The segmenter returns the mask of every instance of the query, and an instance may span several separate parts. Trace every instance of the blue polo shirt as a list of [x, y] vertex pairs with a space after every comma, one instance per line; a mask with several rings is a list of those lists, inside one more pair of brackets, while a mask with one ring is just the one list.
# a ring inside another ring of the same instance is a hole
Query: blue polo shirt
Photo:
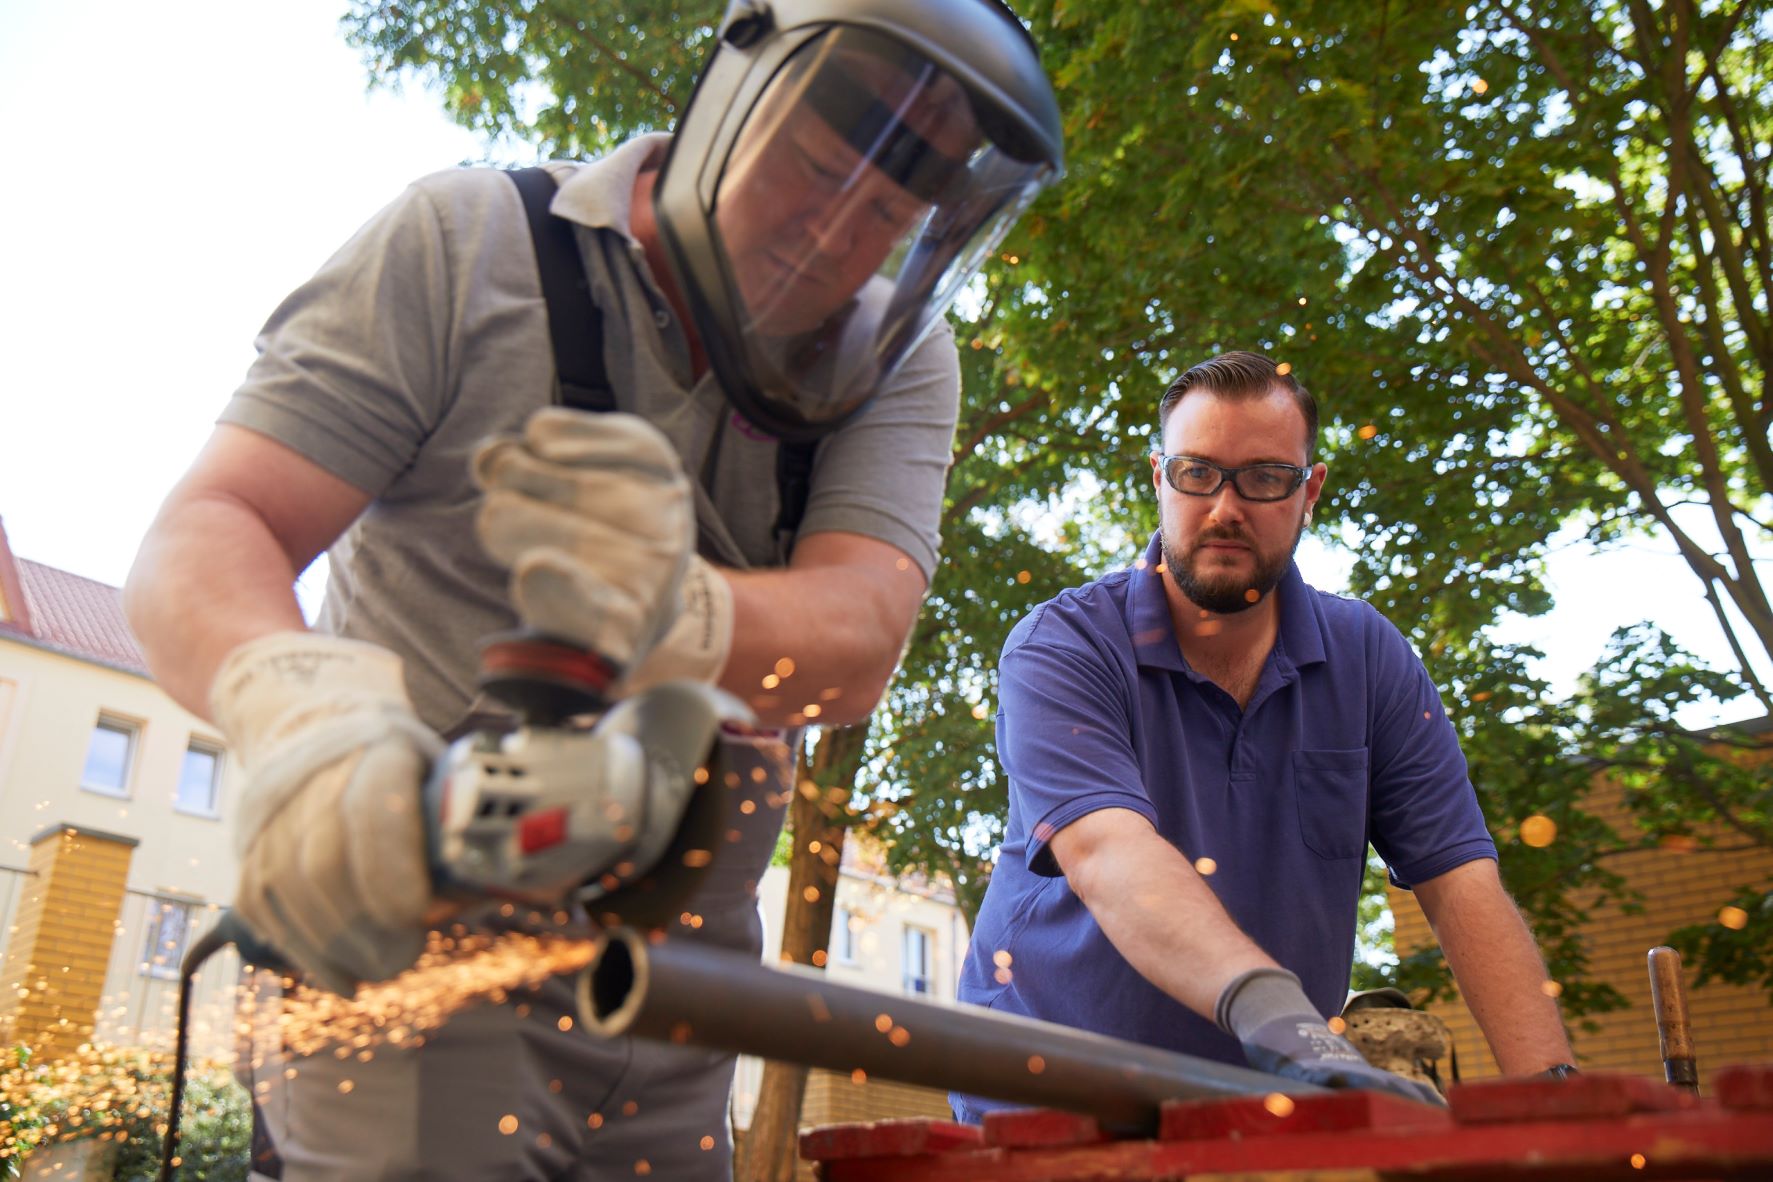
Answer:
[[[999, 671], [998, 754], [1010, 780], [1006, 836], [978, 918], [959, 986], [960, 1000], [1232, 1063], [1245, 1062], [1238, 1042], [1151, 985], [1121, 957], [1066, 882], [1047, 844], [1055, 833], [1093, 810], [1124, 807], [1143, 816], [1190, 860], [1213, 859], [1206, 881], [1243, 931], [1299, 977], [1314, 1006], [1326, 1016], [1339, 1012], [1348, 988], [1365, 851], [1370, 841], [1401, 886], [1426, 881], [1476, 858], [1497, 856], [1436, 687], [1401, 633], [1366, 603], [1313, 590], [1292, 563], [1278, 589], [1278, 636], [1247, 708], [1187, 664], [1178, 647], [1158, 567], [1162, 555], [1155, 537], [1142, 562], [1045, 602], [1016, 626], [1004, 648]], [[956, 1095], [957, 1113], [972, 1121], [997, 1103]]]

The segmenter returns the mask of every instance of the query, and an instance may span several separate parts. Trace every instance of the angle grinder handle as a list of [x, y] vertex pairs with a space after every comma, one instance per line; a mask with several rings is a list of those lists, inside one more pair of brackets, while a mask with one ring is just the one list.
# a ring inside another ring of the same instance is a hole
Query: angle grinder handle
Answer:
[[1658, 946], [1649, 950], [1648, 957], [1652, 1004], [1657, 1023], [1661, 1053], [1668, 1083], [1697, 1095], [1699, 1089], [1695, 1055], [1681, 973], [1681, 957], [1673, 947]]

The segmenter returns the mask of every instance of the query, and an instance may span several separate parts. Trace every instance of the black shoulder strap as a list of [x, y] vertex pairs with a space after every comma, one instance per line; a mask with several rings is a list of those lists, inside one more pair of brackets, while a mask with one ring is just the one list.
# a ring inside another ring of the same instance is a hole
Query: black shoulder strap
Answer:
[[587, 280], [571, 223], [548, 212], [557, 184], [545, 168], [535, 167], [508, 171], [524, 202], [548, 316], [554, 356], [562, 401], [572, 408], [601, 412], [617, 409], [604, 364], [601, 314], [590, 297]]
[[783, 551], [791, 550], [795, 536], [804, 516], [809, 494], [817, 442], [784, 442], [778, 445], [777, 476], [779, 511], [776, 523], [777, 536], [783, 539]]
[[[545, 302], [562, 400], [567, 406], [590, 411], [611, 411], [617, 408], [604, 363], [601, 314], [589, 295], [588, 283], [570, 222], [550, 214], [549, 206], [558, 186], [546, 169], [537, 167], [507, 172], [519, 191], [525, 207]], [[775, 529], [785, 552], [790, 550], [808, 504], [816, 442], [784, 442], [779, 445], [776, 468], [779, 508]]]

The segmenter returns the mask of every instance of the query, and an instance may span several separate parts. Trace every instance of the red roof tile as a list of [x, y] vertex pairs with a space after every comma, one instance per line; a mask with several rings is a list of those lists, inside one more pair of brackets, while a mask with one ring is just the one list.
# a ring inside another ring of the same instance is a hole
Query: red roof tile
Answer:
[[121, 589], [24, 559], [15, 559], [28, 610], [28, 631], [0, 625], [0, 635], [24, 633], [39, 643], [73, 655], [143, 675], [149, 675], [143, 654], [124, 618]]

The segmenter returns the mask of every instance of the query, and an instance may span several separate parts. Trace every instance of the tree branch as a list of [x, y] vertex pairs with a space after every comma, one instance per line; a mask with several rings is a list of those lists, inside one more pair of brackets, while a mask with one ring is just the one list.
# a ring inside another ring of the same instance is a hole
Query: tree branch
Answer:
[[1719, 626], [1723, 631], [1738, 665], [1739, 672], [1763, 707], [1769, 714], [1773, 714], [1773, 699], [1756, 675], [1716, 592], [1714, 583], [1708, 580], [1704, 584], [1706, 600], [1711, 606]]

